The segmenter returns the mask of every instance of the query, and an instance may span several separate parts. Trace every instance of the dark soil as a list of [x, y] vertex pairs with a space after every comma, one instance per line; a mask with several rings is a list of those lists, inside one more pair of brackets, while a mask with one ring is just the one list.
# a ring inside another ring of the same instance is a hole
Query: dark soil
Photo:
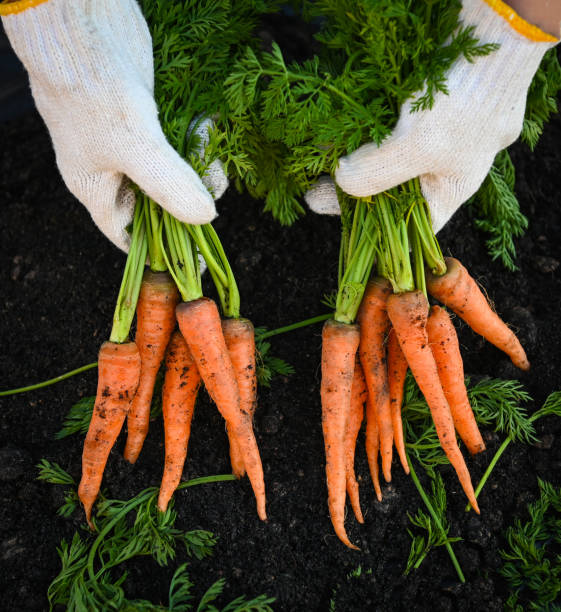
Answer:
[[[375, 500], [362, 447], [356, 459], [366, 523], [360, 527], [349, 514], [347, 524], [350, 538], [360, 546], [361, 552], [348, 551], [334, 536], [327, 509], [319, 394], [320, 325], [274, 338], [272, 351], [296, 367], [294, 376], [274, 379], [270, 389], [262, 389], [254, 425], [266, 473], [269, 522], [259, 522], [249, 482], [206, 485], [177, 494], [178, 527], [208, 529], [220, 538], [212, 558], [191, 562], [190, 574], [198, 593], [222, 576], [226, 581], [225, 597], [266, 593], [277, 598], [275, 610], [327, 610], [333, 597], [338, 610], [500, 610], [508, 596], [508, 586], [498, 574], [504, 530], [537, 494], [537, 476], [561, 485], [561, 420], [552, 419], [538, 423], [541, 446], [510, 445], [480, 498], [481, 518], [464, 512], [465, 499], [451, 470], [444, 470], [452, 533], [464, 539], [454, 546], [468, 582], [460, 586], [444, 548], [433, 551], [417, 571], [403, 577], [410, 546], [407, 515], [422, 505], [416, 489], [394, 460], [394, 481], [383, 488], [384, 503]], [[42, 380], [95, 360], [97, 348], [108, 336], [125, 257], [96, 229], [84, 208], [68, 193], [57, 171], [49, 137], [38, 115], [33, 114], [0, 126], [0, 242], [2, 246], [0, 315], [0, 387], [6, 389]], [[551, 391], [561, 389], [561, 330], [558, 319], [561, 294], [561, 210], [557, 202], [561, 186], [561, 122], [558, 118], [547, 130], [534, 155], [521, 145], [513, 150], [518, 172], [517, 189], [523, 211], [532, 221], [527, 235], [518, 241], [518, 273], [510, 273], [487, 256], [483, 237], [473, 229], [468, 210], [462, 210], [440, 235], [442, 248], [460, 258], [487, 290], [499, 313], [518, 329], [533, 366], [530, 374], [520, 374], [501, 353], [461, 325], [459, 331], [468, 375], [521, 379], [535, 400], [528, 408], [535, 411]], [[56, 546], [85, 523], [79, 512], [69, 519], [57, 517], [61, 488], [36, 481], [36, 465], [43, 457], [56, 462], [79, 479], [82, 438], [53, 439], [72, 403], [95, 392], [96, 374], [92, 371], [46, 389], [1, 399], [0, 466], [0, 548], [2, 607], [6, 610], [46, 610], [46, 589], [60, 569]], [[244, 313], [257, 324], [273, 328], [325, 312], [321, 296], [335, 288], [339, 220], [310, 214], [290, 228], [281, 227], [255, 202], [230, 190], [219, 204], [220, 216], [216, 225], [239, 281]], [[163, 461], [163, 435], [161, 421], [154, 422], [137, 466], [129, 467], [122, 458], [123, 436], [110, 456], [104, 483], [110, 497], [126, 499], [159, 482]], [[221, 418], [205, 396], [197, 406], [185, 477], [229, 472], [227, 440]], [[170, 576], [185, 557], [181, 551], [173, 567], [160, 568], [149, 558], [128, 565], [127, 595], [165, 604]], [[468, 461], [475, 482], [480, 477], [502, 438], [485, 430], [488, 452]], [[359, 577], [347, 577], [359, 566], [363, 570]]]

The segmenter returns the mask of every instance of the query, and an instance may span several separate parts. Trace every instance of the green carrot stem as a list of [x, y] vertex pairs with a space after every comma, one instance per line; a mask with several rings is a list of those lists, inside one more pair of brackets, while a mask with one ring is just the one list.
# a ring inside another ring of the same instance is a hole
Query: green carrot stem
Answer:
[[160, 237], [163, 229], [162, 209], [150, 198], [144, 194], [142, 195], [144, 210], [148, 248], [148, 253], [150, 261], [150, 269], [155, 272], [167, 271], [167, 267], [163, 252], [162, 242]]
[[373, 209], [376, 214], [380, 228], [381, 242], [378, 254], [379, 261], [378, 269], [382, 276], [389, 280], [395, 293], [400, 293], [414, 290], [414, 282], [409, 253], [409, 240], [407, 234], [407, 227], [404, 219], [396, 219], [392, 206], [394, 195], [390, 193], [381, 193], [373, 197]]
[[91, 369], [97, 367], [97, 362], [94, 362], [75, 369], [53, 378], [34, 384], [0, 392], [0, 397], [13, 395], [26, 392], [31, 391], [52, 385]]
[[236, 318], [240, 317], [240, 300], [239, 291], [230, 265], [218, 235], [210, 223], [200, 226], [186, 226], [189, 232], [206, 262], [220, 299], [223, 314], [227, 317]]
[[133, 223], [133, 229], [129, 251], [117, 300], [113, 321], [113, 325], [110, 337], [110, 342], [123, 343], [127, 341], [135, 311], [143, 275], [148, 250], [142, 201], [138, 201], [135, 208]]
[[[412, 463], [408, 454], [407, 453], [407, 458], [410, 469], [410, 473], [414, 483], [427, 509], [431, 515], [437, 527], [446, 539], [447, 535], [430, 501], [417, 476]], [[445, 546], [453, 564], [459, 579], [463, 583], [465, 583], [465, 578], [453, 549], [451, 543], [446, 541]]]
[[332, 313], [329, 313], [310, 318], [285, 326], [272, 330], [264, 332], [255, 336], [256, 340], [263, 340], [273, 336], [278, 335], [304, 327], [310, 325], [317, 323], [322, 322], [332, 317]]
[[[164, 230], [161, 234], [160, 238], [162, 246], [162, 251], [167, 267], [179, 290], [183, 300], [187, 302], [201, 298], [203, 294], [196, 246], [193, 242], [184, 224], [180, 222], [165, 211], [162, 211]], [[167, 248], [164, 248], [163, 239], [163, 234], [165, 234]]]
[[[476, 488], [474, 493], [476, 498], [477, 499], [481, 491], [489, 478], [491, 473], [509, 444], [513, 441], [511, 437], [507, 437], [496, 452], [483, 475]], [[471, 504], [468, 503], [465, 508], [466, 512], [471, 510]]]
[[426, 264], [433, 273], [440, 276], [446, 273], [446, 267], [443, 255], [440, 246], [433, 230], [429, 207], [422, 193], [419, 180], [420, 179], [416, 178], [409, 181], [401, 186], [403, 192], [411, 194], [416, 202], [412, 207], [410, 223], [414, 225], [419, 239]]
[[[374, 216], [368, 211], [368, 204], [364, 201], [359, 200], [356, 205], [355, 212], [355, 219], [358, 218], [357, 226], [353, 228], [351, 234], [355, 234], [349, 242], [350, 257], [346, 257], [348, 262], [338, 289], [336, 301], [336, 309], [334, 317], [337, 321], [350, 324], [355, 320], [374, 261], [379, 238]], [[356, 222], [353, 218], [353, 227]]]
[[413, 267], [415, 283], [415, 288], [423, 292], [426, 298], [428, 297], [427, 293], [424, 260], [420, 238], [414, 223], [410, 223], [408, 227], [413, 263]]

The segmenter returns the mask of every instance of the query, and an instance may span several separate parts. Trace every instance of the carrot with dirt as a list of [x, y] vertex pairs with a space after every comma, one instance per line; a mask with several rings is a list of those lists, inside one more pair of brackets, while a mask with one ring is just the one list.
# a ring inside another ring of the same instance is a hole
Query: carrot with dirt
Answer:
[[[360, 339], [359, 354], [369, 396], [378, 421], [378, 431], [383, 474], [386, 481], [391, 481], [391, 470], [393, 439], [393, 432], [388, 382], [385, 340], [389, 329], [389, 321], [386, 309], [386, 301], [393, 291], [390, 282], [386, 279], [377, 277], [367, 284], [357, 317], [360, 328]], [[367, 454], [370, 447], [367, 443]]]
[[[347, 536], [344, 524], [348, 472], [347, 453], [347, 430], [351, 416], [352, 392], [356, 359], [360, 338], [359, 326], [354, 324], [374, 259], [373, 240], [378, 236], [368, 214], [368, 205], [364, 202], [353, 202], [340, 193], [342, 236], [339, 258], [339, 280], [334, 317], [324, 324], [322, 335], [322, 375], [321, 388], [322, 426], [326, 458], [326, 477], [328, 493], [328, 505], [332, 524], [339, 539], [350, 548], [356, 549]], [[361, 516], [357, 493], [350, 498], [358, 520]]]
[[266, 520], [265, 499], [265, 491], [262, 466], [256, 441], [253, 432], [251, 415], [242, 412], [240, 405], [240, 396], [236, 376], [223, 335], [220, 317], [216, 304], [208, 298], [201, 298], [179, 304], [176, 310], [177, 318], [180, 329], [194, 358], [208, 393], [215, 403], [240, 447], [245, 467], [256, 497], [258, 514], [262, 520]]
[[403, 468], [406, 474], [409, 474], [409, 469], [405, 447], [402, 418], [402, 408], [404, 392], [404, 387], [408, 368], [408, 364], [401, 348], [395, 331], [392, 326], [389, 333], [387, 343], [387, 363], [389, 394], [394, 441]]
[[187, 453], [193, 414], [201, 377], [186, 342], [180, 332], [176, 331], [172, 336], [167, 348], [165, 364], [166, 370], [162, 394], [162, 407], [164, 423], [165, 441], [165, 462], [158, 500], [158, 509], [165, 513], [168, 504], [180, 481]]
[[378, 501], [382, 501], [382, 495], [379, 476], [378, 455], [379, 455], [380, 443], [378, 427], [378, 419], [375, 406], [367, 394], [366, 409], [366, 419], [367, 423], [365, 441], [368, 464], [374, 488]]
[[175, 317], [175, 308], [179, 300], [179, 294], [172, 278], [167, 271], [154, 272], [150, 270], [145, 270], [137, 307], [137, 329], [135, 339], [141, 358], [141, 373], [138, 388], [127, 418], [128, 435], [124, 452], [124, 458], [131, 463], [135, 463], [139, 455], [148, 431], [151, 402], [155, 380], [176, 322]]
[[[240, 395], [240, 410], [252, 419], [255, 412], [257, 401], [257, 386], [255, 336], [253, 324], [248, 319], [238, 318], [232, 318], [222, 320], [222, 328], [226, 344], [235, 373]], [[239, 478], [245, 475], [245, 468], [242, 455], [237, 442], [235, 436], [229, 433], [231, 466], [234, 474]]]
[[99, 492], [106, 463], [110, 452], [122, 428], [124, 421], [132, 403], [139, 383], [141, 367], [141, 359], [136, 343], [129, 341], [129, 333], [137, 302], [148, 249], [142, 203], [137, 203], [134, 216], [131, 242], [115, 310], [110, 340], [101, 346], [98, 359], [98, 384], [94, 409], [84, 444], [82, 456], [82, 475], [78, 490], [78, 496], [83, 505], [88, 523], [92, 529], [94, 528], [91, 516], [93, 505]]
[[202, 295], [198, 253], [203, 255], [220, 297], [223, 312], [229, 317], [238, 318], [240, 298], [236, 283], [217, 235], [211, 225], [189, 226], [182, 224], [162, 210], [166, 242], [164, 254], [169, 270], [177, 285], [183, 300], [176, 308], [176, 317], [182, 334], [195, 361], [198, 370], [208, 392], [226, 422], [227, 428], [237, 443], [256, 498], [258, 516], [266, 520], [266, 503], [263, 471], [260, 457], [252, 426], [252, 415], [242, 411], [238, 383], [222, 330], [222, 323], [216, 303]]
[[326, 457], [326, 473], [328, 492], [328, 505], [332, 523], [339, 539], [352, 549], [358, 549], [349, 541], [344, 527], [345, 509], [345, 496], [347, 476], [345, 453], [345, 436], [347, 423], [349, 418], [356, 352], [358, 348], [360, 336], [358, 326], [339, 322], [329, 319], [324, 325], [322, 335], [322, 377], [321, 384], [322, 426]]
[[417, 290], [395, 294], [389, 297], [387, 303], [388, 314], [399, 340], [400, 345], [415, 379], [428, 404], [440, 443], [456, 472], [465, 494], [478, 514], [479, 510], [467, 466], [457, 444], [452, 415], [441, 385], [435, 360], [430, 346], [426, 328], [429, 310], [428, 300], [422, 292]]
[[360, 505], [359, 488], [354, 469], [356, 443], [358, 434], [364, 418], [364, 407], [367, 397], [367, 391], [364, 376], [358, 355], [355, 359], [355, 365], [351, 393], [350, 410], [345, 431], [345, 438], [344, 442], [346, 467], [346, 490], [356, 518], [359, 523], [365, 523]]
[[456, 331], [447, 312], [438, 306], [432, 306], [430, 312], [427, 323], [427, 332], [430, 345], [436, 363], [441, 384], [450, 408], [456, 430], [471, 454], [475, 454], [485, 450], [485, 445], [475, 419], [467, 394], [464, 377], [463, 363]]
[[428, 270], [427, 275], [427, 287], [430, 294], [461, 317], [471, 328], [509, 356], [514, 365], [525, 371], [529, 370], [530, 364], [524, 350], [515, 334], [492, 309], [476, 282], [462, 264], [456, 259], [449, 257], [445, 259], [446, 265], [446, 274], [437, 275]]

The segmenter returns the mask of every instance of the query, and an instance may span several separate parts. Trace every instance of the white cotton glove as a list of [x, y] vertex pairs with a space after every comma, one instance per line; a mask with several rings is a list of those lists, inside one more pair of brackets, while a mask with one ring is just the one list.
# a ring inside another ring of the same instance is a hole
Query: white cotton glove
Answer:
[[[59, 169], [68, 188], [86, 207], [102, 232], [121, 249], [127, 250], [129, 239], [125, 227], [130, 223], [135, 199], [125, 177], [133, 181], [155, 201], [181, 221], [196, 224], [209, 223], [216, 215], [214, 201], [207, 186], [218, 199], [228, 184], [219, 162], [210, 168], [204, 184], [195, 172], [167, 142], [158, 120], [158, 111], [153, 97], [154, 75], [151, 36], [136, 0], [24, 0], [2, 6], [4, 28], [14, 49], [28, 71], [34, 99], [52, 137]], [[202, 122], [198, 130], [208, 138], [208, 122]]]
[[[487, 174], [497, 153], [512, 143], [518, 136], [522, 127], [528, 88], [545, 52], [557, 43], [556, 39], [524, 21], [505, 4], [494, 0], [464, 0], [461, 15], [462, 24], [475, 26], [474, 36], [482, 43], [499, 43], [499, 49], [470, 63], [463, 57], [458, 59], [447, 74], [448, 95], [437, 93], [431, 110], [410, 112], [415, 96], [403, 104], [398, 122], [392, 134], [379, 146], [373, 143], [367, 144], [341, 160], [334, 178], [344, 191], [356, 197], [365, 197], [382, 192], [415, 177], [419, 177], [423, 194], [429, 204], [435, 231], [440, 230], [457, 209], [477, 191]], [[339, 214], [334, 182], [323, 178], [304, 196], [310, 208], [318, 213]]]

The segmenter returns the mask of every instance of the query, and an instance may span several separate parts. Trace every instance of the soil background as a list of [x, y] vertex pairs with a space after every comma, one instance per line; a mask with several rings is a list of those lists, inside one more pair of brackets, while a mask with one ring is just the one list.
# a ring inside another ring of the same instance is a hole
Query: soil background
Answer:
[[[255, 427], [265, 472], [269, 521], [260, 523], [248, 481], [199, 486], [176, 494], [177, 527], [210, 529], [219, 539], [211, 558], [190, 562], [190, 576], [200, 594], [218, 577], [227, 579], [223, 603], [240, 594], [275, 596], [275, 610], [328, 610], [333, 599], [336, 610], [501, 610], [508, 596], [508, 586], [498, 574], [504, 530], [537, 497], [537, 476], [561, 485], [561, 420], [544, 419], [536, 426], [542, 442], [536, 446], [510, 445], [480, 497], [481, 518], [464, 512], [465, 499], [450, 469], [442, 469], [447, 489], [451, 535], [464, 538], [454, 546], [467, 581], [461, 586], [444, 549], [433, 550], [418, 571], [403, 577], [410, 546], [407, 512], [414, 513], [422, 503], [413, 484], [394, 459], [392, 484], [383, 486], [384, 502], [375, 501], [361, 437], [356, 465], [366, 523], [360, 527], [348, 512], [346, 524], [350, 538], [362, 549], [358, 552], [349, 551], [335, 538], [328, 515], [319, 393], [321, 326], [317, 325], [272, 339], [272, 352], [295, 366], [295, 375], [275, 378], [270, 388], [261, 389]], [[0, 125], [0, 290], [0, 388], [6, 389], [40, 381], [95, 360], [99, 346], [108, 336], [125, 257], [95, 227], [84, 208], [68, 193], [57, 170], [49, 135], [35, 112]], [[533, 366], [527, 375], [516, 370], [505, 356], [462, 325], [458, 325], [467, 375], [521, 379], [535, 401], [527, 406], [531, 412], [539, 407], [550, 392], [561, 389], [561, 331], [558, 318], [561, 295], [561, 208], [557, 202], [561, 186], [561, 121], [558, 116], [549, 126], [533, 155], [523, 144], [511, 148], [517, 170], [517, 194], [531, 227], [517, 243], [519, 272], [510, 273], [486, 254], [483, 236], [474, 229], [469, 210], [465, 206], [438, 236], [444, 251], [459, 258], [486, 289], [499, 314], [517, 329]], [[54, 437], [71, 405], [82, 397], [96, 394], [96, 370], [39, 391], [0, 399], [0, 590], [4, 610], [46, 610], [46, 589], [60, 569], [56, 547], [85, 524], [80, 512], [65, 520], [55, 514], [62, 501], [60, 487], [38, 482], [36, 464], [43, 458], [54, 461], [79, 480], [82, 440], [78, 435], [57, 442]], [[239, 281], [243, 314], [270, 329], [325, 312], [321, 297], [335, 288], [339, 232], [339, 220], [310, 214], [289, 228], [281, 227], [252, 200], [230, 189], [218, 204], [220, 216], [215, 223]], [[122, 458], [123, 434], [109, 458], [103, 485], [111, 498], [128, 499], [146, 487], [159, 485], [163, 463], [163, 431], [160, 419], [153, 423], [138, 463], [132, 468]], [[197, 405], [184, 478], [229, 472], [227, 440], [222, 420], [204, 393]], [[174, 564], [162, 569], [150, 558], [128, 563], [127, 596], [166, 604], [169, 581], [175, 568], [186, 559], [181, 550]], [[483, 433], [489, 450], [468, 462], [476, 483], [503, 438], [488, 430]], [[347, 576], [360, 565], [360, 577]]]

